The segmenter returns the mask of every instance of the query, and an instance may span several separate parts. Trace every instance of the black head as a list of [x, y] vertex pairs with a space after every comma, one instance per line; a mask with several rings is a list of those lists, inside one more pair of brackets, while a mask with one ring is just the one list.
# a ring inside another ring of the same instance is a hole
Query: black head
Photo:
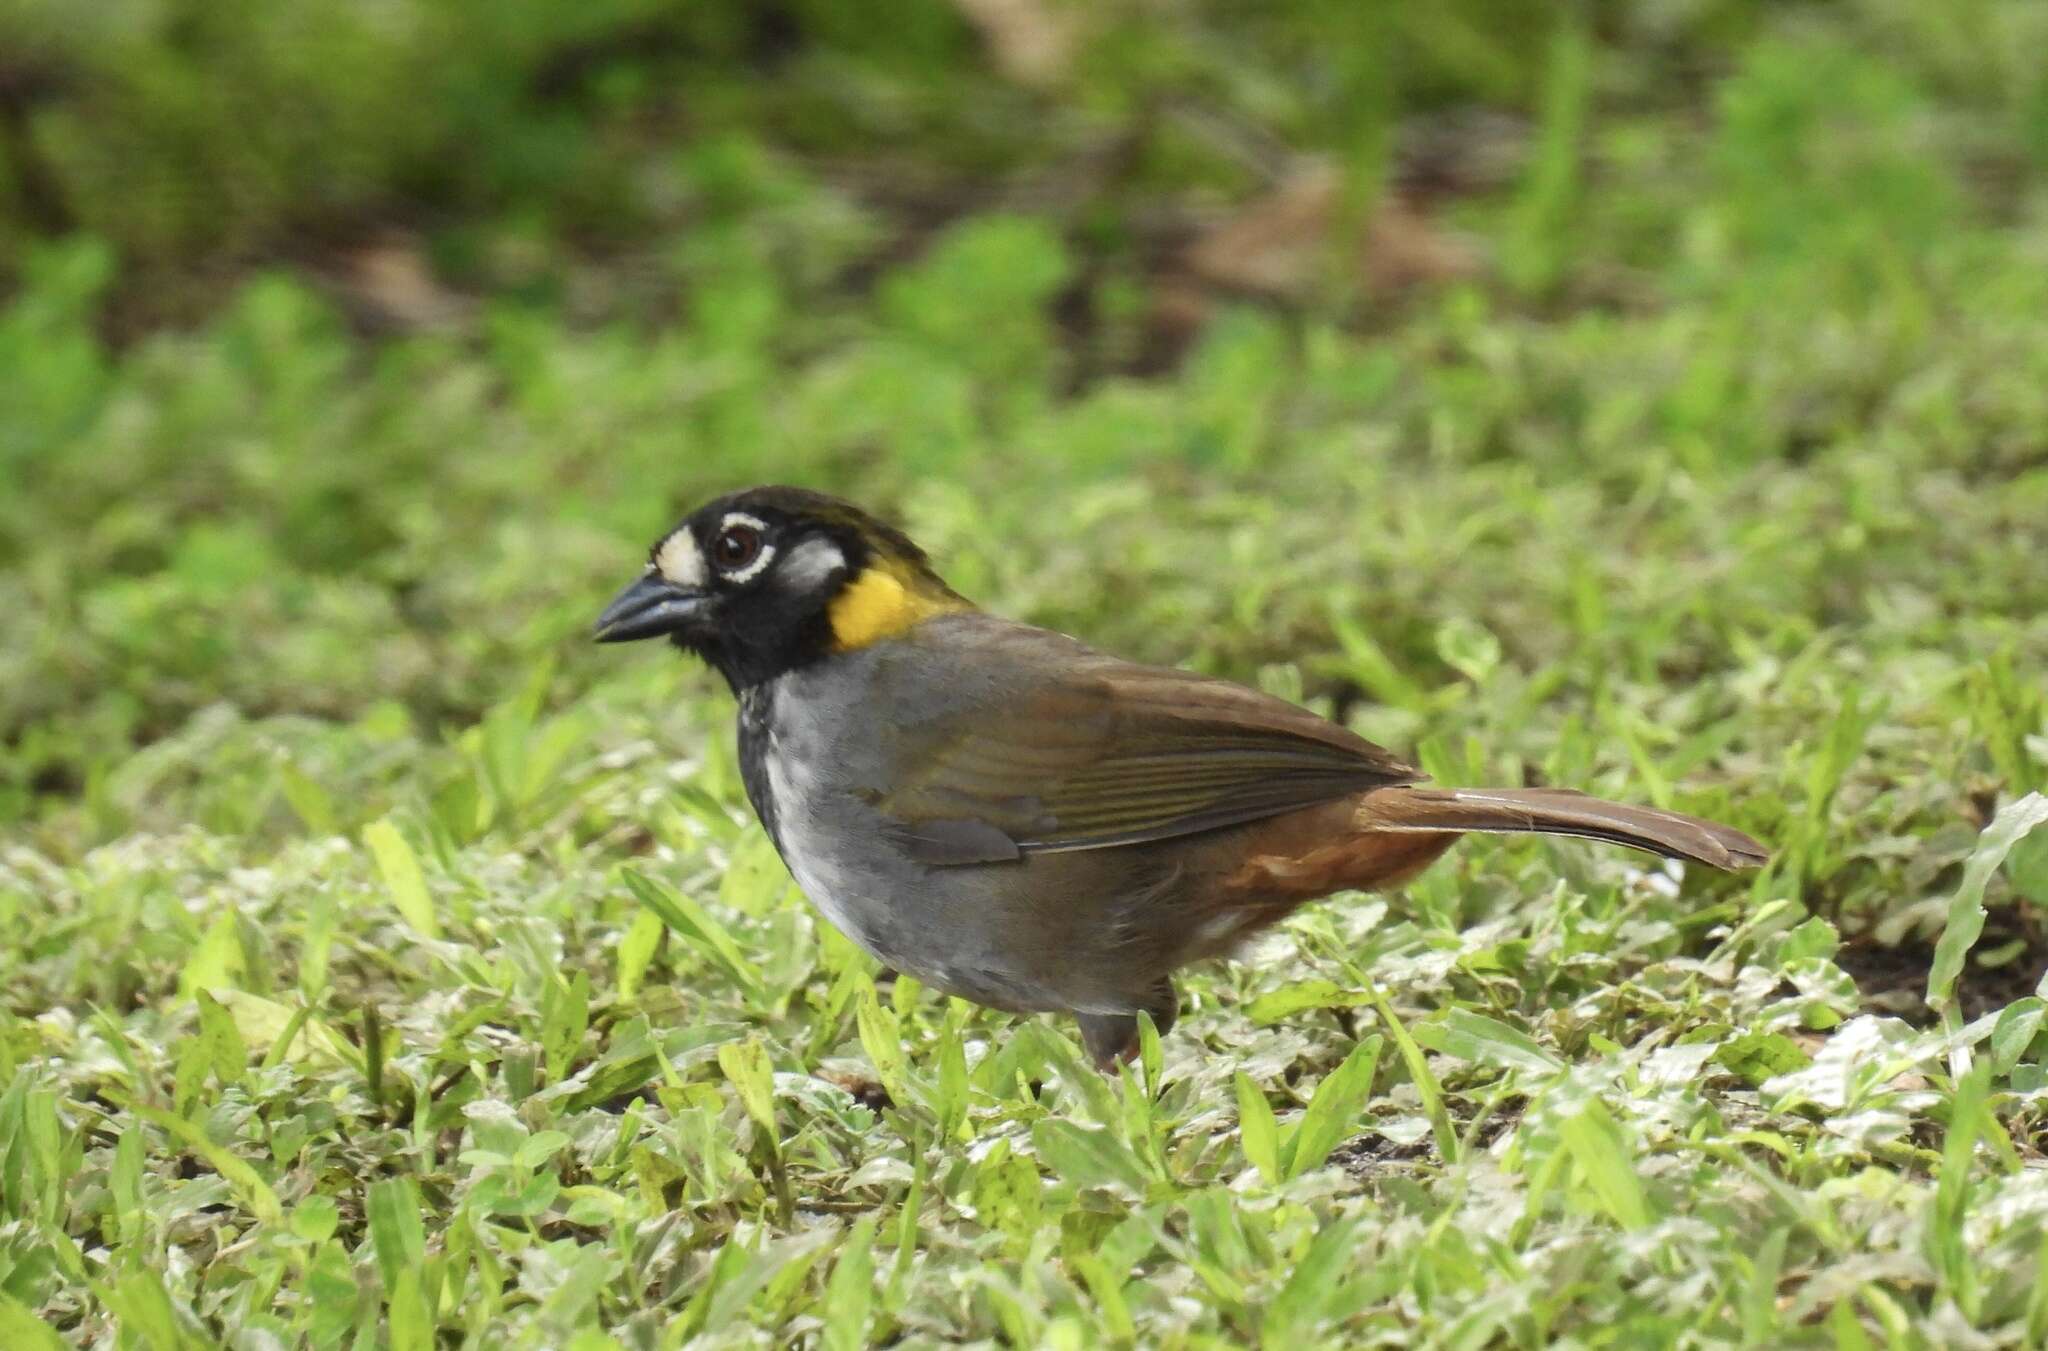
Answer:
[[923, 553], [906, 535], [842, 500], [795, 487], [765, 486], [725, 495], [699, 508], [653, 544], [643, 575], [619, 594], [597, 621], [595, 637], [603, 643], [667, 636], [679, 647], [703, 657], [738, 691], [828, 656], [899, 634], [933, 614], [967, 607], [937, 576]]

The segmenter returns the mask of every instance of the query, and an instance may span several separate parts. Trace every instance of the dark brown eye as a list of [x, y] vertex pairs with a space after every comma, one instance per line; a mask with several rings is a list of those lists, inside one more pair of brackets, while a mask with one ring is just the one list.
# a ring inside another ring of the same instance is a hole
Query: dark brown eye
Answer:
[[723, 570], [732, 571], [742, 570], [760, 555], [763, 542], [760, 530], [748, 524], [734, 523], [725, 526], [713, 540], [711, 552], [714, 562]]

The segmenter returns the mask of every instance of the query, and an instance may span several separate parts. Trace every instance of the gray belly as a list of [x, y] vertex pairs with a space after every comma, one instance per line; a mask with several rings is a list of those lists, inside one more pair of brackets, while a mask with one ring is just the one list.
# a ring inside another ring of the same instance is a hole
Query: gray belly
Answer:
[[825, 668], [794, 672], [743, 697], [741, 732], [750, 795], [799, 887], [834, 926], [878, 960], [942, 992], [1011, 1011], [1125, 1012], [1141, 1006], [1175, 957], [1173, 916], [1192, 882], [1176, 851], [1144, 847], [1034, 855], [1010, 862], [939, 868], [915, 861], [889, 839], [889, 823], [874, 806], [880, 787], [898, 781], [890, 748], [900, 730], [876, 715], [870, 664], [851, 653]]
[[893, 781], [894, 766], [884, 744], [895, 729], [873, 717], [867, 664], [856, 654], [827, 670], [792, 673], [745, 696], [741, 712], [742, 760], [754, 762], [748, 785], [758, 813], [801, 890], [835, 927], [881, 962], [945, 993], [1012, 1010], [1058, 1009], [1070, 1006], [1033, 968], [1032, 955], [1016, 943], [1014, 882], [1022, 879], [1023, 865], [1002, 869], [934, 869], [913, 861], [888, 842], [887, 823], [872, 804], [879, 786]]
[[806, 780], [806, 773], [786, 757], [770, 757], [766, 768], [780, 802], [779, 850], [800, 888], [834, 926], [882, 963], [944, 993], [1019, 1012], [1069, 1008], [1055, 972], [1046, 970], [1029, 942], [1015, 942], [1016, 884], [1025, 880], [1025, 863], [939, 870], [912, 861], [887, 844], [883, 818], [862, 800]]
[[813, 795], [803, 810], [789, 810], [783, 822], [780, 850], [799, 886], [831, 923], [879, 961], [941, 992], [1007, 1011], [1128, 1012], [1143, 1006], [1160, 979], [1179, 961], [1179, 927], [1168, 918], [1180, 908], [1190, 881], [1185, 870], [1158, 852], [1139, 848], [1028, 856], [1013, 862], [935, 868], [912, 861], [887, 843], [884, 821], [864, 801]]

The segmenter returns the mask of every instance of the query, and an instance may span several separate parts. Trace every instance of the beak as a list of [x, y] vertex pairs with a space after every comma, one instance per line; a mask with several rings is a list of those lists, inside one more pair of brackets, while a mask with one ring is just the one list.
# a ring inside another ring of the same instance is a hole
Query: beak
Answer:
[[593, 632], [594, 641], [609, 643], [639, 640], [663, 635], [681, 628], [703, 613], [710, 599], [706, 593], [679, 587], [654, 572], [649, 572], [622, 590], [597, 619]]

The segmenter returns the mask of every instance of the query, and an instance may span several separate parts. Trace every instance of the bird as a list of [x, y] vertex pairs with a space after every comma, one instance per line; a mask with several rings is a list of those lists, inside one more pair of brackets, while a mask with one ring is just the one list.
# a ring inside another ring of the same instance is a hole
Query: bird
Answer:
[[1279, 698], [1221, 678], [1124, 660], [1059, 633], [994, 615], [955, 592], [906, 533], [845, 500], [799, 487], [753, 486], [706, 502], [654, 542], [643, 570], [600, 614], [592, 636], [605, 643], [664, 638], [722, 674], [737, 700], [738, 761], [749, 802], [799, 887], [830, 922], [881, 963], [934, 989], [998, 1010], [1072, 1014], [1094, 1065], [1108, 1073], [1138, 1053], [1142, 1012], [1164, 1036], [1180, 1009], [1175, 973], [1187, 964], [1230, 955], [1302, 905], [1340, 891], [1388, 890], [1416, 876], [1465, 833], [1571, 835], [1730, 871], [1763, 864], [1767, 850], [1740, 829], [1676, 812], [1611, 802], [1559, 787], [1445, 788], [1352, 730]]

